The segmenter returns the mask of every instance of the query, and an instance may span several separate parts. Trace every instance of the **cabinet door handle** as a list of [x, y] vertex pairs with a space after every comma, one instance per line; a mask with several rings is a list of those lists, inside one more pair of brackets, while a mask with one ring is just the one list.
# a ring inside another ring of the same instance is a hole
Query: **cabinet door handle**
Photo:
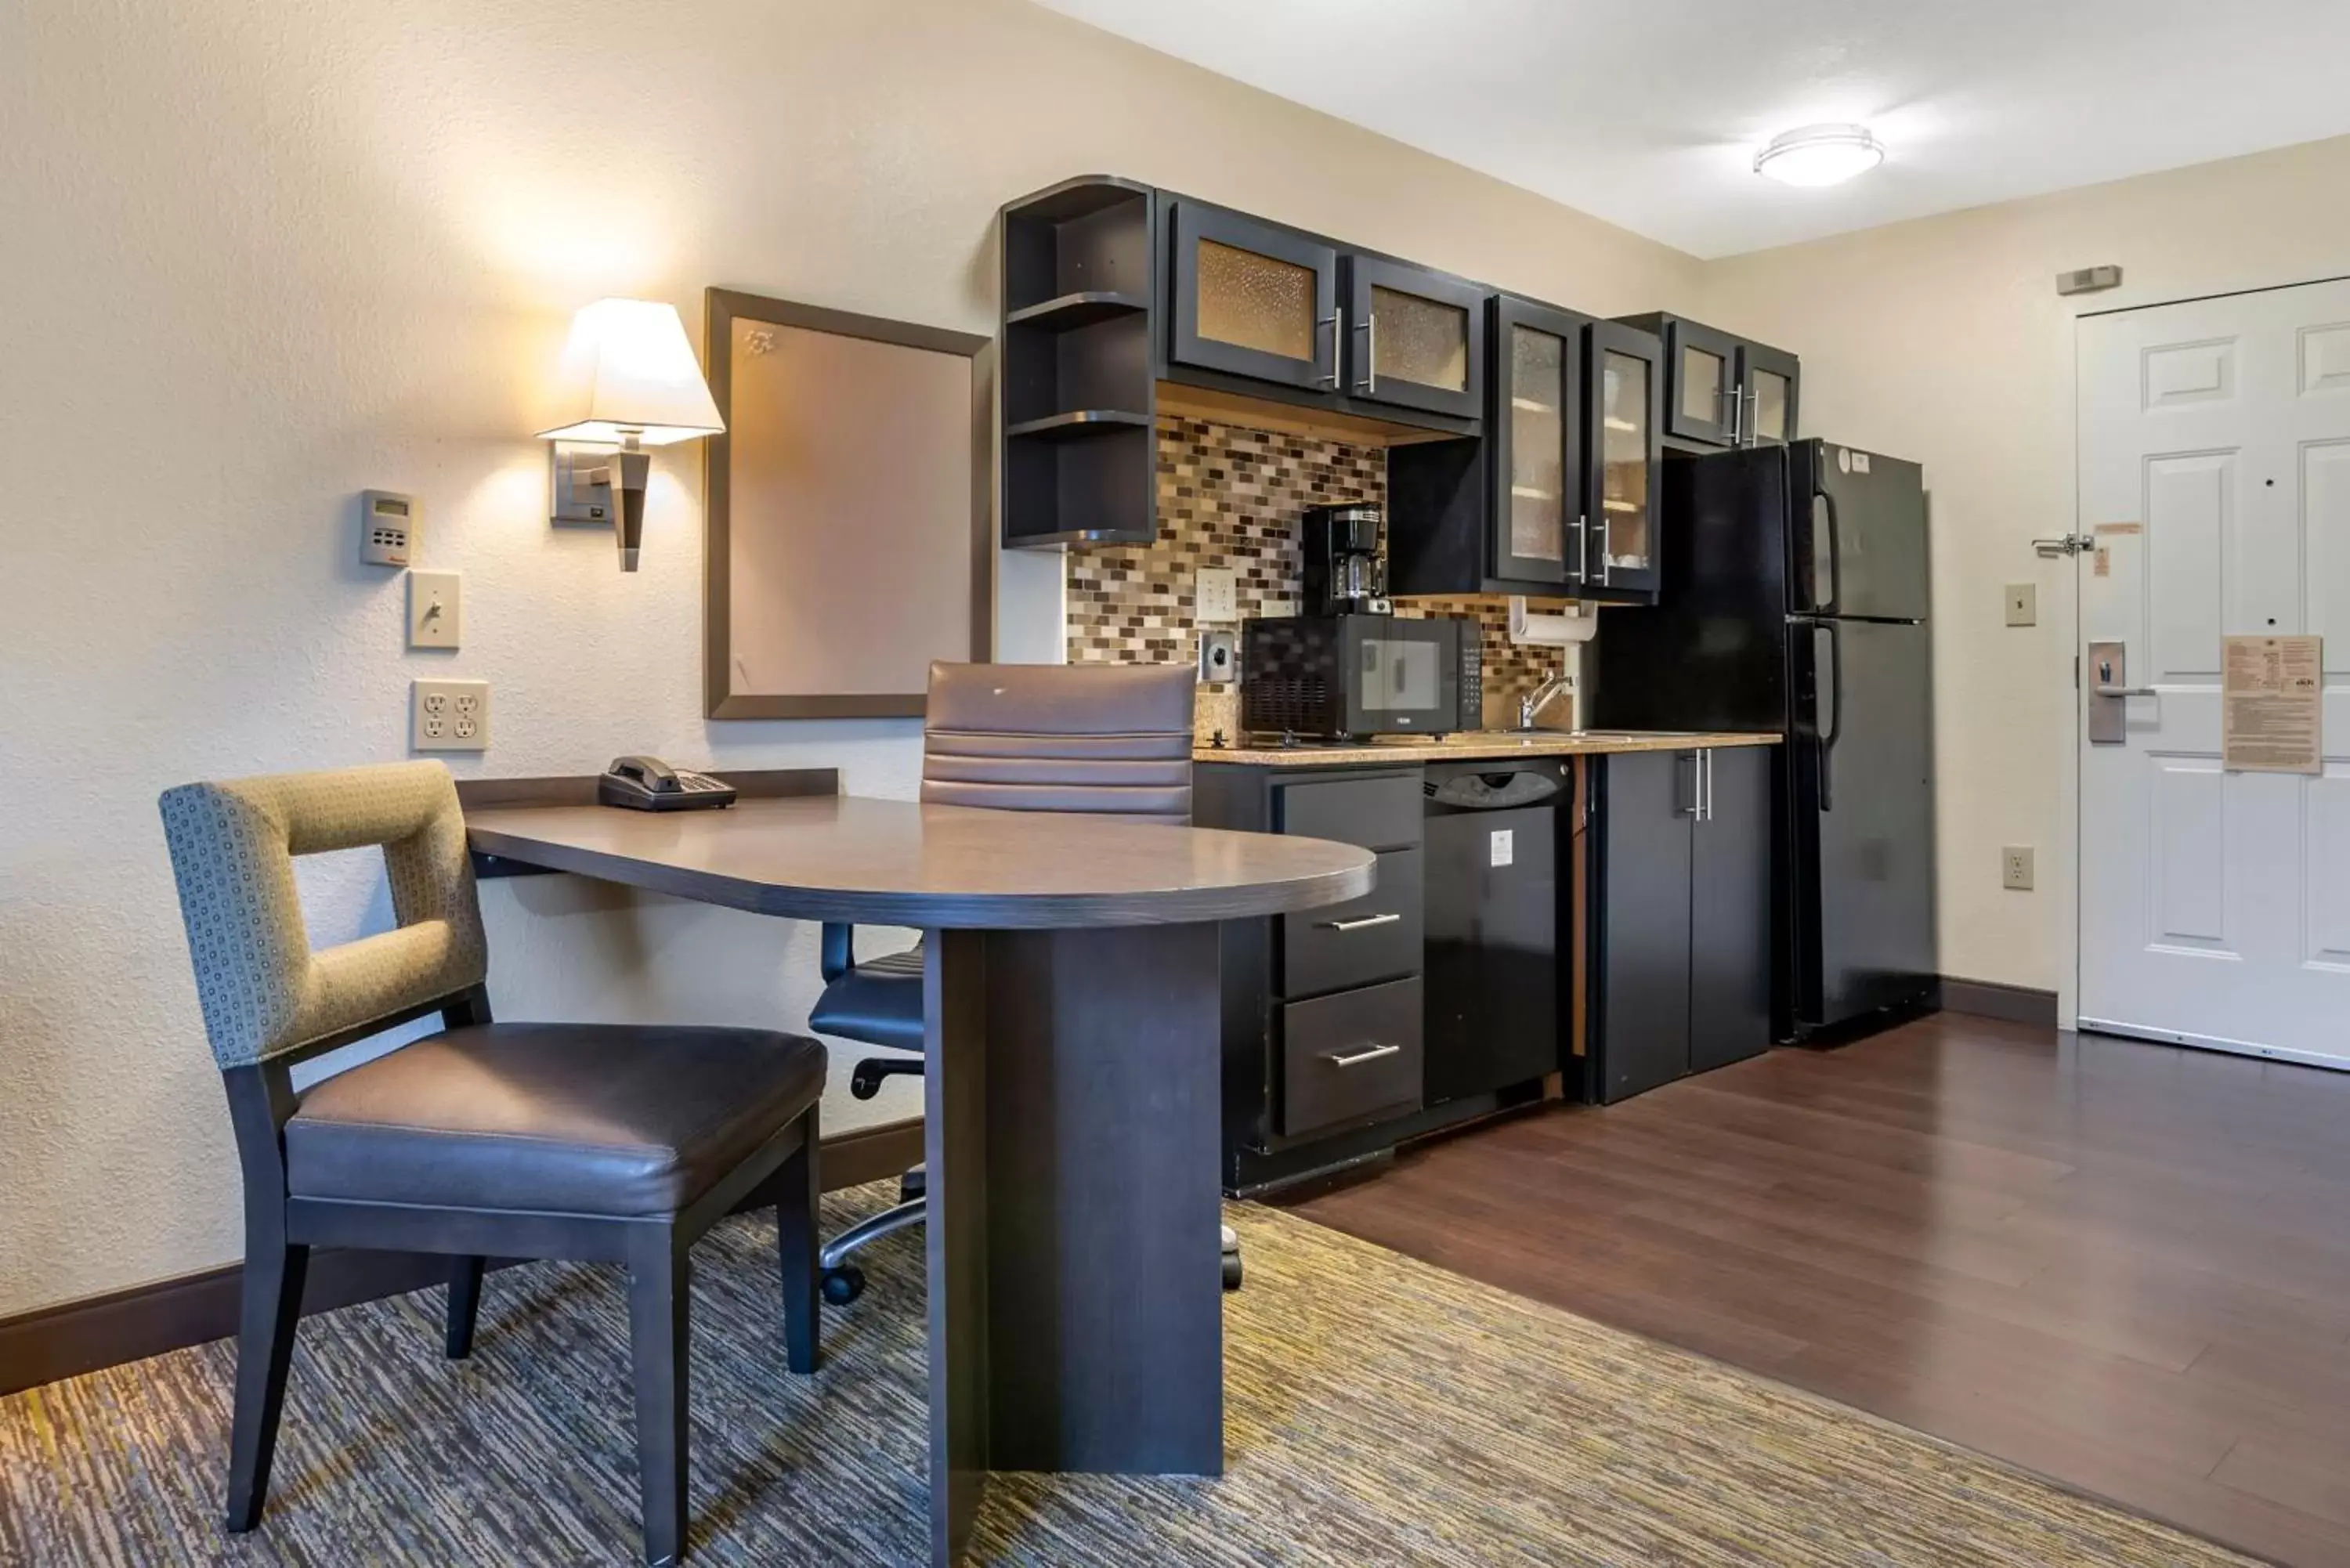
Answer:
[[1579, 513], [1575, 520], [1576, 538], [1575, 569], [1573, 579], [1579, 584], [1587, 583], [1589, 576], [1589, 529], [1587, 514]]
[[1350, 1054], [1326, 1053], [1322, 1058], [1339, 1068], [1346, 1068], [1399, 1054], [1403, 1048], [1399, 1044], [1383, 1044]]
[[1711, 822], [1713, 815], [1713, 793], [1712, 750], [1705, 749], [1699, 753], [1700, 777], [1700, 821]]
[[1318, 380], [1326, 381], [1335, 389], [1340, 381], [1346, 332], [1344, 307], [1334, 306], [1332, 315], [1318, 321], [1317, 327], [1327, 325], [1331, 329], [1331, 370], [1316, 377]]
[[1399, 912], [1386, 912], [1374, 915], [1348, 919], [1326, 920], [1320, 923], [1326, 928], [1342, 933], [1399, 922], [1403, 918]]
[[1376, 395], [1376, 311], [1367, 313], [1362, 327], [1366, 336], [1364, 375], [1356, 384], [1356, 389], [1368, 395]]
[[1603, 587], [1609, 586], [1612, 569], [1611, 546], [1612, 518], [1603, 510], [1599, 522], [1600, 582]]

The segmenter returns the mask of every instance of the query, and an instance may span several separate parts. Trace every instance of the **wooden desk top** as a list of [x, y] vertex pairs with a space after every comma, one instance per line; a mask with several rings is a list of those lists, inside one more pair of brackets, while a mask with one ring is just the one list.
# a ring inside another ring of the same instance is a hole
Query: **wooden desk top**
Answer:
[[728, 809], [653, 814], [592, 805], [504, 806], [466, 810], [471, 847], [507, 859], [750, 911], [790, 918], [934, 928], [1024, 929], [1215, 921], [1321, 907], [1360, 896], [1374, 886], [1375, 858], [1367, 850], [1326, 841], [1120, 821], [1111, 817], [1003, 812], [849, 796], [743, 799]]

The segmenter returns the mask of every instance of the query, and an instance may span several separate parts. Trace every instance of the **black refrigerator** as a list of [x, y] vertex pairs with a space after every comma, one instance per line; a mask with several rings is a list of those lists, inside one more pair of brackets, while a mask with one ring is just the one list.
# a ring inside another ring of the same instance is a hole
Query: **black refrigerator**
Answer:
[[1938, 988], [1927, 502], [1918, 464], [1815, 439], [1667, 462], [1661, 511], [1663, 569], [1658, 605], [1605, 611], [1593, 649], [1589, 723], [1606, 729], [1778, 732], [1773, 802], [1774, 1025], [1780, 1040], [1802, 1040], [1930, 1002]]

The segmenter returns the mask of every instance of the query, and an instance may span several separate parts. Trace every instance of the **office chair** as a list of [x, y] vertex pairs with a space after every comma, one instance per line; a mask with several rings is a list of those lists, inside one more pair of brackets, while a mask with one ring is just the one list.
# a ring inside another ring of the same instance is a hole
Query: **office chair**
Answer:
[[[674, 1564], [687, 1542], [689, 1248], [710, 1225], [740, 1207], [776, 1206], [788, 1368], [811, 1373], [817, 1360], [818, 1107], [827, 1064], [818, 1041], [745, 1027], [494, 1023], [485, 990], [487, 947], [454, 784], [437, 762], [181, 785], [160, 799], [206, 1033], [222, 1075], [242, 1166], [246, 1242], [233, 1408], [226, 1529], [253, 1531], [264, 1510], [309, 1255], [317, 1245], [435, 1252], [451, 1258], [443, 1350], [452, 1361], [471, 1355], [486, 1257], [608, 1261], [627, 1265], [645, 1563]], [[307, 936], [292, 866], [296, 855], [381, 846], [396, 929], [314, 952]], [[292, 1064], [432, 1012], [443, 1027], [295, 1093]]]
[[[920, 799], [925, 803], [1004, 810], [1116, 815], [1181, 826], [1190, 823], [1194, 673], [1177, 665], [989, 665], [935, 663], [931, 667]], [[827, 986], [809, 1015], [812, 1031], [910, 1054], [865, 1059], [851, 1075], [851, 1095], [870, 1099], [887, 1077], [924, 1070], [923, 947], [859, 961], [848, 924], [824, 925], [819, 966]], [[848, 1258], [870, 1241], [923, 1220], [926, 1201], [922, 1171], [903, 1178], [899, 1203], [842, 1232], [821, 1250], [822, 1290], [827, 1301], [843, 1305], [861, 1293], [865, 1277]], [[1228, 1289], [1240, 1282], [1237, 1238], [1223, 1230], [1223, 1272]]]

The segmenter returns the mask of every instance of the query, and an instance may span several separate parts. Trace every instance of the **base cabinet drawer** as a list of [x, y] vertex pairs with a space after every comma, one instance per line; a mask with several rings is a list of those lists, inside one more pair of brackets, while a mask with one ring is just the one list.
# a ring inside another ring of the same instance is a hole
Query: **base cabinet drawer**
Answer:
[[1282, 1135], [1290, 1137], [1365, 1122], [1419, 1108], [1421, 1103], [1424, 1058], [1422, 982], [1416, 977], [1282, 1006], [1283, 1069]]
[[1420, 850], [1385, 851], [1378, 856], [1377, 880], [1371, 894], [1337, 905], [1283, 916], [1281, 994], [1290, 997], [1308, 996], [1415, 974], [1422, 969], [1424, 922]]
[[1275, 790], [1276, 831], [1290, 836], [1327, 839], [1378, 850], [1418, 845], [1421, 840], [1423, 810], [1421, 778], [1417, 772], [1405, 775], [1283, 784]]

